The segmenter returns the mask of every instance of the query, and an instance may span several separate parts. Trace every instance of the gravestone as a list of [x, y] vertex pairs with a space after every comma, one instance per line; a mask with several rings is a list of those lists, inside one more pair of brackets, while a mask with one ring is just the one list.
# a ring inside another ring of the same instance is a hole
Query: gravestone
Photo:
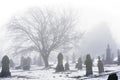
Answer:
[[69, 64], [68, 61], [65, 65], [65, 71], [71, 70], [69, 68]]
[[82, 60], [79, 56], [78, 63], [77, 62], [76, 67], [78, 70], [82, 69]]
[[2, 59], [2, 69], [0, 75], [0, 77], [7, 77], [11, 76], [11, 73], [9, 69], [9, 64], [10, 62], [8, 56], [5, 55]]
[[112, 56], [113, 58], [111, 51], [110, 45], [108, 43], [106, 51], [106, 59], [105, 63], [108, 64], [112, 64]]
[[31, 59], [32, 58], [28, 57], [24, 59], [23, 66], [23, 70], [30, 70], [31, 60]]
[[104, 72], [104, 68], [103, 63], [100, 59], [100, 56], [98, 56], [98, 69], [99, 73], [100, 73]]
[[58, 63], [56, 68], [56, 72], [59, 72], [64, 71], [63, 62], [63, 57], [62, 53], [59, 53], [57, 59], [58, 59]]
[[93, 74], [92, 65], [92, 60], [89, 54], [87, 55], [86, 56], [85, 64], [86, 66], [86, 76], [92, 75]]
[[107, 80], [118, 80], [118, 77], [116, 73], [113, 73], [109, 75]]

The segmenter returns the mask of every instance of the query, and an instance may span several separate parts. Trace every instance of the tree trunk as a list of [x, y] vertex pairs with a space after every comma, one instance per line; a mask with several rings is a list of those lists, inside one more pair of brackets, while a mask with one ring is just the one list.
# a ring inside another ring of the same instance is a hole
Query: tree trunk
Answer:
[[42, 55], [43, 59], [46, 69], [49, 65], [48, 60], [48, 55], [44, 56], [43, 57]]

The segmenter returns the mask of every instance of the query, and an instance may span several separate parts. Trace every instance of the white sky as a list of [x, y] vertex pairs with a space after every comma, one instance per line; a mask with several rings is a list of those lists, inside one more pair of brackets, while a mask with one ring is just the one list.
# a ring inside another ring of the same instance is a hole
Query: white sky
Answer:
[[104, 22], [108, 23], [108, 27], [109, 25], [112, 31], [113, 36], [117, 43], [118, 42], [120, 44], [120, 12], [120, 1], [114, 0], [0, 0], [0, 47], [3, 46], [6, 40], [4, 40], [5, 38], [4, 26], [9, 20], [12, 16], [16, 15], [20, 12], [24, 12], [26, 10], [31, 7], [49, 7], [53, 8], [57, 7], [57, 8], [74, 9], [79, 12], [80, 18], [80, 22], [81, 26], [85, 27], [88, 30], [92, 28], [92, 26], [94, 26], [102, 22]]

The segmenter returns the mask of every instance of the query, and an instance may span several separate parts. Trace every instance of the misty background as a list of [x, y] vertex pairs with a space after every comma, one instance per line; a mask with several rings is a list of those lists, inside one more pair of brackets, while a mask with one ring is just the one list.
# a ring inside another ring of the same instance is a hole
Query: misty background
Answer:
[[[0, 1], [0, 41], [0, 51], [1, 55], [5, 54], [10, 55], [10, 53], [8, 49], [11, 45], [11, 38], [8, 33], [6, 27], [7, 23], [8, 23], [12, 16], [16, 15], [20, 15], [29, 8], [34, 7], [39, 7], [41, 8], [48, 7], [56, 9], [64, 9], [71, 10], [75, 11], [76, 14], [76, 11], [78, 16], [79, 14], [79, 24], [76, 29], [80, 29], [81, 28], [85, 33], [81, 40], [80, 44], [78, 45], [77, 50], [73, 51], [70, 52], [74, 53], [79, 56], [84, 54], [88, 54], [89, 53], [94, 55], [95, 58], [98, 54], [102, 55], [105, 54], [105, 51], [107, 44], [110, 44], [111, 50], [112, 48], [112, 53], [116, 54], [117, 52], [115, 51], [119, 48], [120, 44], [120, 26], [119, 20], [120, 22], [120, 3], [119, 1], [109, 0], [102, 0], [98, 1], [94, 0], [91, 1], [87, 0], [65, 0], [27, 0], [18, 0], [20, 1], [13, 0], [9, 1], [3, 0], [5, 1]], [[53, 55], [52, 53], [51, 57]]]

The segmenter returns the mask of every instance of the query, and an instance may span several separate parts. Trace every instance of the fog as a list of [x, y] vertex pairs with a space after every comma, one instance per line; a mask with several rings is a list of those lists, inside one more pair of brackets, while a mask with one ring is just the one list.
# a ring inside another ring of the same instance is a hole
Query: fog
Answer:
[[108, 44], [109, 44], [112, 50], [112, 52], [115, 56], [117, 53], [118, 45], [117, 44], [113, 37], [112, 32], [111, 34], [111, 30], [110, 27], [105, 23], [103, 22], [99, 24], [94, 26], [92, 29], [85, 33], [82, 40], [81, 39], [80, 49], [79, 47], [80, 54], [84, 54], [84, 53], [88, 54], [89, 53], [94, 55], [94, 57], [99, 56], [97, 55], [101, 55], [101, 56], [105, 54], [106, 52], [106, 48]]
[[96, 79], [101, 80], [107, 80], [108, 75], [113, 74], [112, 76], [120, 78], [116, 75], [120, 75], [120, 35], [120, 1], [118, 0], [60, 0], [5, 0], [0, 0], [0, 71], [1, 69], [0, 76], [0, 80], [4, 80], [3, 76], [8, 78], [5, 80], [30, 80], [28, 79], [37, 80], [67, 80], [65, 79], [74, 80], [79, 79], [96, 80]]
[[[107, 0], [103, 0], [99, 1], [93, 0], [91, 1], [87, 0], [81, 1], [83, 0], [74, 0], [76, 1], [69, 0], [63, 1], [65, 0], [59, 0], [61, 1], [55, 0], [50, 0], [52, 1], [46, 0], [34, 0], [36, 1], [28, 0], [24, 1], [24, 0], [17, 1], [15, 0], [9, 1], [3, 0], [5, 1], [0, 1], [0, 10], [1, 8], [0, 15], [1, 13], [0, 18], [0, 31], [1, 29], [0, 38], [0, 44], [1, 50], [0, 48], [1, 55], [8, 54], [12, 54], [8, 52], [9, 47], [13, 44], [11, 41], [11, 37], [8, 35], [11, 33], [8, 33], [6, 26], [9, 22], [12, 17], [17, 15], [21, 15], [30, 8], [35, 7], [46, 8], [48, 7], [52, 9], [52, 8], [60, 10], [62, 9], [74, 11], [79, 17], [79, 22], [77, 26], [77, 29], [82, 29], [85, 33], [81, 40], [78, 52], [72, 51], [74, 52], [78, 54], [78, 55], [90, 53], [90, 54], [94, 54], [94, 56], [98, 56], [96, 55], [99, 54], [101, 55], [105, 53], [105, 49], [107, 44], [111, 44], [110, 45], [112, 49], [112, 52], [116, 54], [116, 51], [119, 47], [120, 40], [119, 31], [120, 27], [119, 29], [120, 23], [119, 25], [120, 15], [119, 17], [120, 12], [119, 10], [120, 8], [119, 1]], [[105, 26], [104, 24], [105, 22]]]

